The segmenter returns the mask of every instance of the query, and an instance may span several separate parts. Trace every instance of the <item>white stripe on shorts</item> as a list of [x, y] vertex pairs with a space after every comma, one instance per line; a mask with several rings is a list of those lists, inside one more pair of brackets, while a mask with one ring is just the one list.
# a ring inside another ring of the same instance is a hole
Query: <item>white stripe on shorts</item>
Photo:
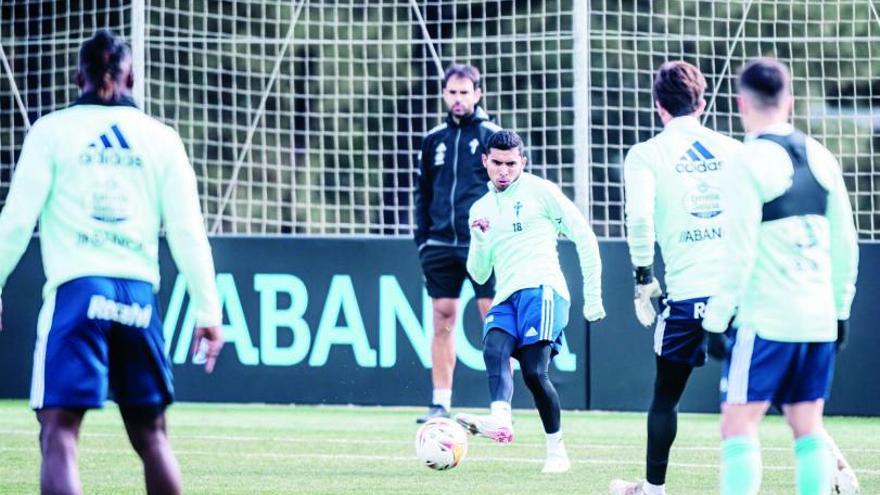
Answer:
[[666, 318], [668, 318], [671, 311], [670, 306], [667, 306], [659, 317], [656, 325], [654, 335], [654, 350], [657, 356], [662, 355], [663, 342], [665, 334]]
[[550, 286], [544, 285], [542, 288], [542, 311], [541, 340], [551, 340], [553, 329], [554, 303], [554, 294], [552, 289]]
[[733, 404], [744, 404], [748, 402], [748, 397], [749, 375], [755, 339], [755, 332], [745, 327], [738, 329], [734, 346], [730, 358], [731, 362], [728, 373], [727, 380], [727, 393], [726, 402]]
[[37, 338], [35, 347], [30, 398], [30, 407], [34, 409], [39, 409], [43, 407], [45, 395], [45, 365], [47, 345], [49, 333], [51, 329], [55, 306], [55, 292], [53, 289], [46, 297], [38, 317], [37, 326]]

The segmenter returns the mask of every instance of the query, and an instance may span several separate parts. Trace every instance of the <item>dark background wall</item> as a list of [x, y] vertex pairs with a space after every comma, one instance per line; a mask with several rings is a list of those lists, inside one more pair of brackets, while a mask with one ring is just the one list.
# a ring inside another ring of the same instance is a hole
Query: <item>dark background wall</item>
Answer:
[[[183, 353], [189, 346], [182, 329], [187, 323], [187, 303], [166, 247], [162, 248], [163, 284], [159, 298], [164, 316], [169, 352], [174, 362], [178, 400], [413, 405], [426, 404], [430, 398], [429, 341], [424, 324], [430, 322], [430, 301], [424, 293], [415, 250], [407, 240], [365, 240], [216, 238], [212, 240], [218, 272], [228, 342], [213, 375], [207, 375]], [[581, 312], [581, 280], [573, 244], [560, 243], [561, 258], [573, 296], [571, 322], [566, 331], [569, 352], [561, 355], [552, 371], [565, 408], [645, 410], [649, 404], [654, 371], [653, 331], [640, 327], [633, 316], [631, 270], [625, 242], [603, 241], [600, 246], [603, 259], [603, 285], [607, 319], [588, 330], [583, 323]], [[880, 284], [871, 276], [880, 266], [880, 244], [862, 244], [860, 279], [853, 313], [850, 345], [840, 357], [829, 412], [837, 414], [880, 415], [880, 383], [873, 372], [873, 357], [880, 346], [880, 334], [872, 329], [880, 314], [872, 296], [880, 292]], [[3, 290], [4, 311], [0, 350], [0, 397], [23, 398], [28, 396], [37, 315], [43, 278], [36, 239]], [[464, 306], [464, 321], [458, 337], [459, 363], [456, 370], [454, 404], [484, 407], [489, 399], [480, 353], [481, 324], [473, 299]], [[719, 366], [711, 363], [694, 373], [681, 407], [687, 411], [717, 411]], [[532, 407], [530, 395], [517, 377], [514, 407]], [[463, 302], [473, 294], [466, 287]]]
[[[590, 408], [614, 410], [646, 410], [649, 405], [653, 383], [653, 332], [643, 328], [636, 323], [631, 303], [632, 280], [620, 274], [628, 273], [630, 263], [625, 242], [606, 241], [601, 243], [604, 271], [603, 281], [608, 318], [590, 334]], [[876, 354], [880, 348], [880, 333], [876, 329], [880, 314], [876, 295], [880, 293], [880, 283], [874, 275], [880, 268], [880, 244], [862, 243], [860, 247], [859, 277], [856, 296], [852, 310], [848, 345], [838, 357], [832, 394], [825, 410], [830, 414], [867, 415], [880, 415], [880, 384], [875, 366]], [[690, 380], [680, 408], [686, 411], [713, 412], [718, 411], [720, 364], [710, 360], [704, 368], [696, 370]]]
[[[212, 240], [224, 313], [226, 343], [214, 373], [208, 377], [186, 354], [189, 344], [182, 329], [186, 324], [188, 303], [176, 296], [184, 293], [166, 245], [160, 250], [163, 283], [159, 298], [165, 320], [166, 340], [174, 366], [177, 399], [190, 401], [373, 404], [399, 405], [426, 404], [431, 400], [429, 335], [422, 324], [431, 322], [430, 299], [425, 295], [415, 247], [410, 241], [220, 238]], [[4, 290], [4, 329], [0, 337], [0, 397], [28, 397], [35, 331], [43, 279], [38, 243], [35, 239]], [[463, 292], [464, 319], [456, 339], [459, 358], [455, 379], [455, 404], [488, 405], [488, 386], [482, 366], [481, 323], [470, 286]], [[569, 329], [569, 350], [553, 370], [553, 378], [559, 387], [564, 407], [583, 408], [586, 403], [586, 335], [580, 319]], [[531, 407], [531, 396], [519, 379], [513, 400], [516, 407]], [[562, 252], [565, 266], [576, 266], [574, 250], [569, 245]], [[581, 308], [580, 291], [576, 289], [574, 307]], [[267, 343], [271, 334], [278, 342], [273, 346]], [[414, 348], [422, 348], [422, 360]], [[289, 350], [298, 346], [302, 353]]]

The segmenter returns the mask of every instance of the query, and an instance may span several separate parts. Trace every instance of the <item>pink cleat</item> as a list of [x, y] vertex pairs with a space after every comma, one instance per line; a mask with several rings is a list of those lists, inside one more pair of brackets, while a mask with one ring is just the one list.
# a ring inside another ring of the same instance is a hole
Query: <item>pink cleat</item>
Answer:
[[489, 438], [500, 444], [506, 444], [513, 441], [513, 428], [509, 421], [505, 421], [491, 415], [484, 416], [464, 413], [456, 415], [455, 420], [469, 432], [473, 435]]
[[644, 486], [644, 481], [634, 482], [629, 482], [624, 480], [616, 479], [610, 483], [609, 492], [612, 495], [645, 495]]

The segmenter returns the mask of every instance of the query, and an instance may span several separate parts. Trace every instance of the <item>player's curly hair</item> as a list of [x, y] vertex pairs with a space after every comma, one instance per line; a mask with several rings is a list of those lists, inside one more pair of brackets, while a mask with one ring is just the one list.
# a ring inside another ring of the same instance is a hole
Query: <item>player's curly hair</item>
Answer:
[[108, 29], [99, 29], [93, 36], [82, 44], [79, 53], [79, 69], [83, 77], [96, 87], [101, 88], [118, 81], [123, 71], [122, 62], [131, 55], [131, 49], [125, 40]]
[[656, 73], [653, 88], [653, 95], [656, 102], [674, 117], [678, 117], [691, 114], [697, 109], [704, 94], [707, 85], [705, 77], [696, 66], [684, 61], [673, 61], [662, 64]]

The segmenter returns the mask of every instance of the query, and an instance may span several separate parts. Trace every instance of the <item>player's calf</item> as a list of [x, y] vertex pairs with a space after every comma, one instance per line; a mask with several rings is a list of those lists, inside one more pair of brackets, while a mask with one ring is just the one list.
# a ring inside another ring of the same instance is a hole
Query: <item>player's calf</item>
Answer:
[[37, 411], [37, 416], [40, 423], [40, 442], [42, 458], [40, 484], [42, 493], [82, 493], [77, 464], [77, 440], [84, 411], [61, 408], [48, 408]]
[[131, 444], [143, 462], [146, 488], [148, 493], [158, 493], [171, 495], [182, 493], [182, 479], [179, 465], [172, 451], [167, 435], [164, 411], [164, 405], [140, 407], [120, 407], [123, 419]]

